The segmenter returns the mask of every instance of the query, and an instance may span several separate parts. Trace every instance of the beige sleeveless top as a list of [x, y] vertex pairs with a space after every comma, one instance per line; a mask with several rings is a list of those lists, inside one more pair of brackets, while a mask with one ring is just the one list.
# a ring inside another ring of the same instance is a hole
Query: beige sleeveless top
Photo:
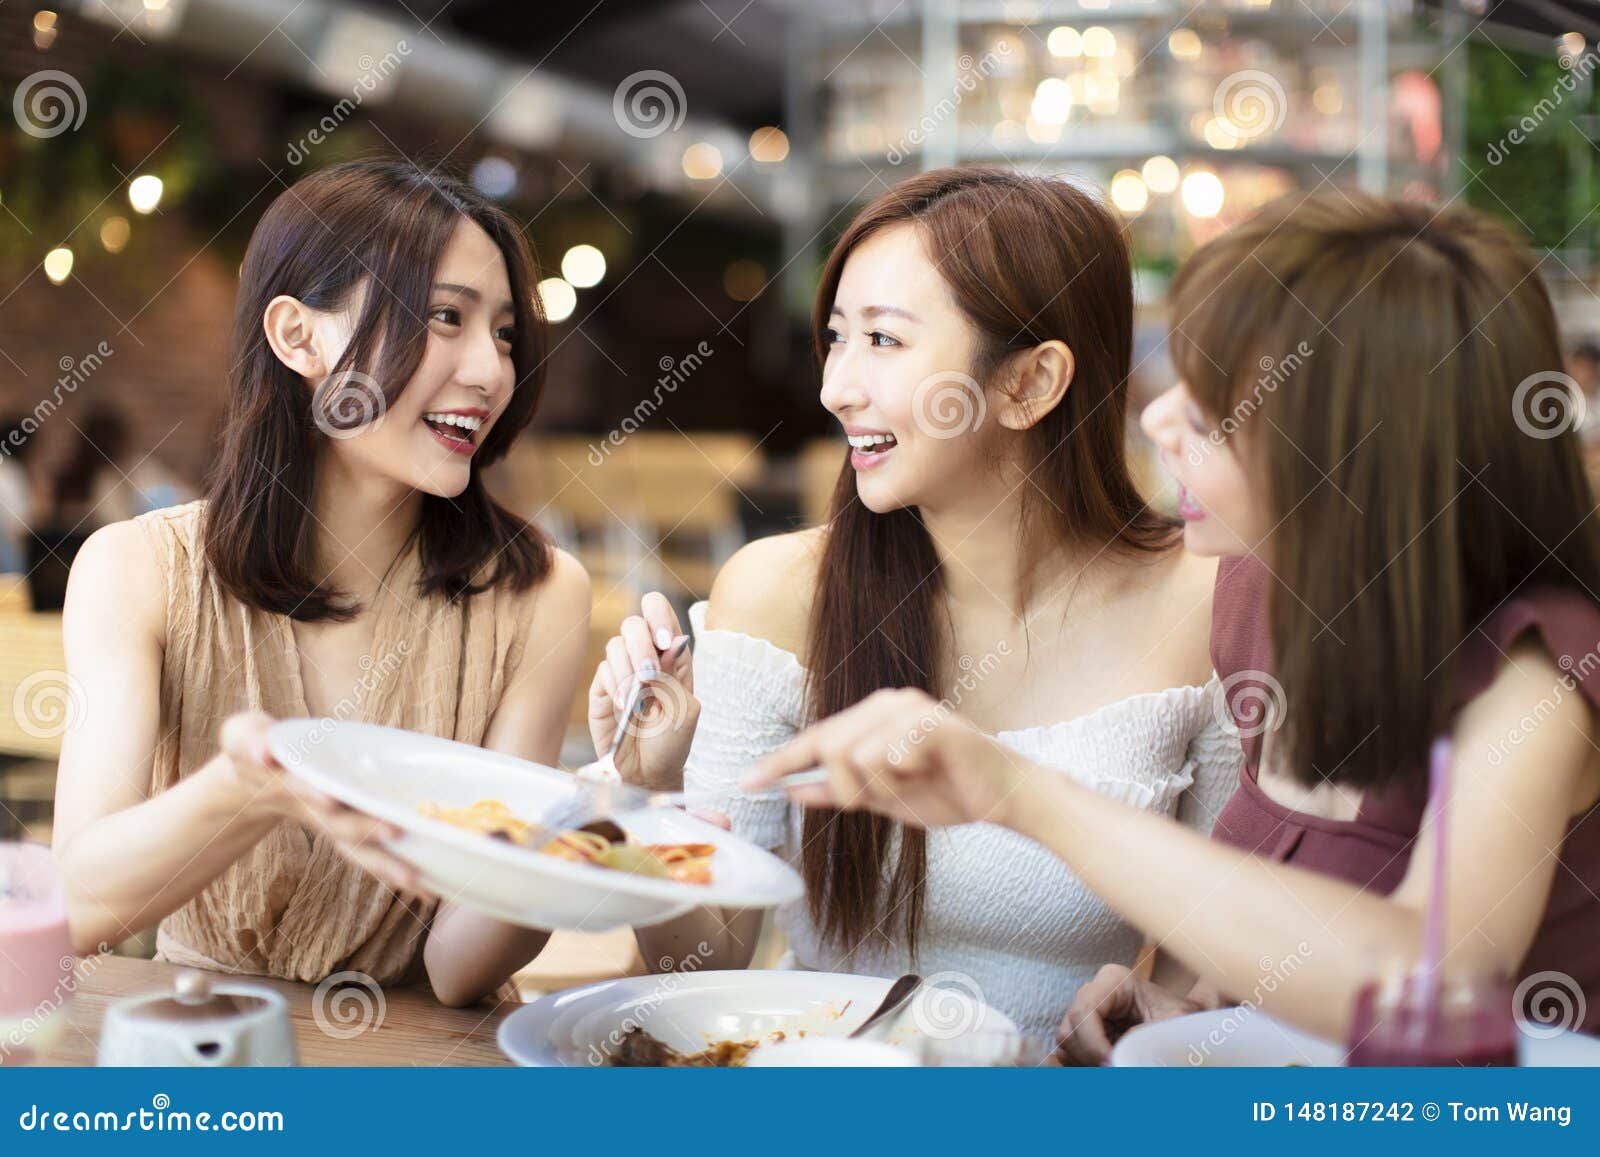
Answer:
[[[187, 965], [316, 982], [345, 969], [363, 972], [381, 984], [421, 979], [421, 952], [436, 904], [397, 892], [345, 858], [332, 840], [287, 820], [158, 927], [157, 958]], [[151, 795], [171, 787], [215, 755], [220, 725], [229, 714], [257, 709], [278, 717], [308, 716], [298, 654], [289, 618], [247, 607], [221, 589], [205, 563], [200, 529], [205, 503], [196, 502], [138, 517], [159, 561], [167, 591], [167, 639], [162, 667], [160, 739], [154, 756]], [[394, 726], [476, 745], [481, 744], [526, 641], [534, 591], [489, 590], [459, 603], [417, 593], [418, 557], [413, 547], [396, 563], [369, 612], [376, 617], [370, 665], [359, 687], [335, 708], [335, 717]]]

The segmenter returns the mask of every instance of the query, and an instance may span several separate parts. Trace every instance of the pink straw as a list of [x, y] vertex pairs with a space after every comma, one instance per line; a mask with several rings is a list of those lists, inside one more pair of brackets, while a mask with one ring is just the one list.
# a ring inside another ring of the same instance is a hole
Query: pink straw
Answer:
[[1448, 855], [1447, 803], [1451, 785], [1452, 741], [1447, 737], [1438, 737], [1430, 746], [1430, 783], [1427, 810], [1428, 821], [1435, 834], [1434, 865], [1432, 887], [1425, 927], [1424, 952], [1419, 974], [1424, 1007], [1431, 1009], [1436, 1003], [1438, 976], [1444, 953], [1444, 926], [1447, 897], [1446, 879]]

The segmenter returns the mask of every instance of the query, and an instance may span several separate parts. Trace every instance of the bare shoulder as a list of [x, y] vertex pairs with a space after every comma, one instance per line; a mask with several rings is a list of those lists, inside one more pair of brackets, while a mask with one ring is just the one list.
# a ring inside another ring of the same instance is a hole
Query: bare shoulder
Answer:
[[70, 571], [63, 614], [63, 630], [76, 634], [101, 631], [114, 625], [119, 635], [130, 629], [157, 641], [164, 639], [166, 622], [166, 581], [145, 531], [132, 520], [110, 524], [94, 532], [78, 551]]
[[1487, 687], [1463, 707], [1462, 720], [1483, 719], [1490, 730], [1498, 734], [1519, 732], [1518, 724], [1530, 718], [1541, 723], [1556, 717], [1565, 725], [1564, 729], [1593, 743], [1595, 726], [1594, 713], [1583, 694], [1565, 694], [1576, 684], [1573, 676], [1559, 665], [1541, 640], [1530, 633], [1508, 648]]
[[560, 548], [551, 548], [551, 569], [539, 587], [551, 602], [569, 604], [574, 601], [581, 601], [587, 608], [592, 592], [591, 579], [582, 563], [572, 553]]
[[1573, 692], [1576, 685], [1573, 675], [1559, 664], [1542, 641], [1530, 634], [1509, 647], [1488, 686], [1460, 710], [1454, 734], [1457, 752], [1488, 753], [1484, 758], [1464, 760], [1494, 778], [1497, 792], [1528, 791], [1539, 800], [1511, 801], [1516, 814], [1524, 816], [1534, 802], [1560, 803], [1558, 820], [1588, 811], [1600, 797], [1600, 758], [1594, 754], [1600, 733], [1600, 720], [1585, 694]]
[[798, 655], [805, 643], [825, 533], [820, 527], [755, 540], [738, 550], [719, 571], [713, 586], [706, 618], [707, 628], [732, 630], [765, 640]]
[[592, 582], [583, 564], [569, 552], [559, 548], [552, 548], [550, 569], [542, 581], [530, 591], [531, 603], [530, 627], [535, 634], [541, 634], [557, 629], [568, 630], [575, 624], [587, 624], [592, 598]]

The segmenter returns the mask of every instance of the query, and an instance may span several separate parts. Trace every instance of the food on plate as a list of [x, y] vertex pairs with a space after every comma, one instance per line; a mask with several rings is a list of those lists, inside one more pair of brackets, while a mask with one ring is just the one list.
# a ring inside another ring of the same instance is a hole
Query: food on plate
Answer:
[[[754, 1039], [740, 1041], [724, 1040], [714, 1042], [698, 1052], [685, 1054], [677, 1051], [636, 1025], [627, 1031], [610, 1060], [612, 1067], [742, 1067], [751, 1052], [764, 1042]], [[769, 1034], [767, 1041], [773, 1043], [787, 1039], [787, 1034], [780, 1030]], [[795, 1034], [801, 1038], [805, 1035], [803, 1030]]]
[[706, 843], [640, 845], [624, 839], [613, 839], [590, 829], [565, 831], [545, 840], [540, 829], [517, 816], [503, 801], [480, 800], [470, 806], [455, 808], [432, 802], [419, 804], [418, 813], [448, 824], [536, 850], [565, 860], [677, 882], [704, 885], [711, 884], [711, 861], [717, 846]]
[[467, 807], [455, 808], [432, 802], [422, 803], [417, 809], [420, 814], [458, 827], [516, 843], [526, 845], [531, 838], [533, 826], [515, 815], [507, 805], [497, 800], [481, 800]]

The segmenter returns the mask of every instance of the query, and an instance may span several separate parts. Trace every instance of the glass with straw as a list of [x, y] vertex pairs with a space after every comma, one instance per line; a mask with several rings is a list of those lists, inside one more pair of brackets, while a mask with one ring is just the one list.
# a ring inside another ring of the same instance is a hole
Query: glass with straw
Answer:
[[1422, 960], [1411, 973], [1393, 975], [1366, 985], [1357, 996], [1346, 1062], [1352, 1066], [1513, 1066], [1517, 1064], [1517, 1033], [1510, 987], [1500, 978], [1446, 976], [1443, 972], [1448, 861], [1448, 802], [1452, 778], [1452, 744], [1443, 736], [1431, 744], [1427, 826], [1435, 833], [1432, 882], [1425, 924]]

